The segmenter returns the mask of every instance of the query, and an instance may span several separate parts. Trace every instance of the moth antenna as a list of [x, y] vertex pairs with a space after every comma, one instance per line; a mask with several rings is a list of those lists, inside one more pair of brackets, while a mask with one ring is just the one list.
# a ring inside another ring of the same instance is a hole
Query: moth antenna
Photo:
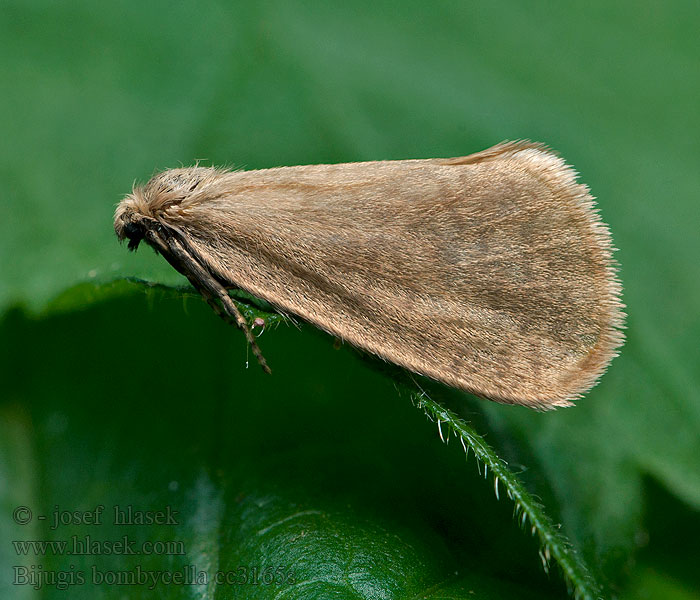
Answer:
[[[231, 298], [226, 290], [198, 261], [194, 259], [172, 234], [164, 231], [160, 232], [149, 231], [147, 236], [168, 260], [179, 270], [183, 273], [217, 314], [225, 321], [230, 324], [234, 324], [242, 330], [250, 346], [260, 365], [265, 372], [270, 375], [271, 371], [244, 317]], [[215, 299], [220, 300], [222, 307], [216, 303]]]

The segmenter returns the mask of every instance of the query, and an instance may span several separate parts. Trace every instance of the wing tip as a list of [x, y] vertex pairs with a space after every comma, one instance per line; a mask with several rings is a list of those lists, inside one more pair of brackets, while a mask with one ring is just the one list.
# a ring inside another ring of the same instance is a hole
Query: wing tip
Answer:
[[619, 278], [619, 265], [612, 254], [616, 251], [608, 225], [601, 219], [600, 211], [588, 187], [577, 181], [579, 173], [557, 153], [544, 144], [527, 140], [503, 141], [485, 150], [468, 156], [442, 160], [441, 164], [456, 165], [473, 165], [499, 160], [515, 161], [524, 167], [545, 175], [550, 184], [557, 187], [563, 198], [583, 212], [590, 234], [589, 238], [605, 265], [604, 272], [600, 278], [600, 305], [602, 313], [600, 334], [596, 343], [583, 358], [554, 381], [538, 389], [522, 390], [480, 390], [468, 389], [464, 384], [457, 386], [477, 395], [500, 403], [520, 405], [539, 410], [547, 410], [574, 405], [574, 401], [580, 398], [597, 384], [624, 343], [625, 337], [624, 333], [626, 317], [622, 300], [622, 284]]

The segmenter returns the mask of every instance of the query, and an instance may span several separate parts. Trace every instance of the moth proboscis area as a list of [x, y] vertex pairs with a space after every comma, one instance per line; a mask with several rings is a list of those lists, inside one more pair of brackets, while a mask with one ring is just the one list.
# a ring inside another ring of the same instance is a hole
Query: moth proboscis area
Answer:
[[285, 314], [296, 315], [335, 336], [395, 364], [447, 384], [496, 401], [544, 409], [567, 406], [596, 383], [623, 342], [624, 315], [610, 235], [585, 185], [576, 182], [576, 172], [545, 146], [527, 141], [505, 142], [470, 156], [444, 159], [381, 161], [234, 171], [199, 166], [163, 171], [132, 191], [117, 207], [114, 225], [119, 240], [128, 239], [131, 250], [143, 239], [189, 280], [221, 317], [241, 328], [264, 370], [270, 371], [245, 320], [227, 292], [237, 287], [268, 302]]

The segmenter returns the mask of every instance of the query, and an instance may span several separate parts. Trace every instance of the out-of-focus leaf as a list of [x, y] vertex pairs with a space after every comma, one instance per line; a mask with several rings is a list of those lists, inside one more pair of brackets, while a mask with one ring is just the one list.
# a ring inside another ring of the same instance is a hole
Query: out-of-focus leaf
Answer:
[[[146, 248], [133, 255], [117, 244], [110, 226], [114, 205], [136, 179], [144, 180], [158, 169], [202, 160], [251, 168], [318, 162], [458, 155], [480, 150], [502, 139], [529, 138], [549, 143], [582, 172], [614, 233], [629, 312], [628, 342], [602, 383], [573, 409], [548, 414], [456, 399], [454, 404], [512, 464], [527, 464], [526, 483], [539, 494], [588, 561], [616, 587], [624, 584], [636, 552], [647, 536], [645, 476], [658, 482], [695, 515], [700, 505], [700, 353], [698, 193], [700, 50], [695, 38], [700, 19], [695, 1], [551, 3], [479, 3], [375, 1], [308, 3], [294, 1], [197, 3], [52, 3], [41, 0], [5, 1], [0, 22], [0, 76], [7, 83], [0, 98], [0, 172], [4, 188], [0, 211], [0, 314], [19, 302], [36, 314], [79, 308], [99, 299], [119, 277], [137, 277], [157, 284], [182, 285], [185, 280]], [[29, 376], [35, 350], [18, 338], [11, 349], [28, 364], [7, 377]], [[136, 335], [126, 323], [119, 339], [157, 351], [159, 340]], [[75, 283], [87, 281], [104, 284], [82, 288], [95, 298], [60, 296]], [[367, 406], [380, 402], [380, 392], [364, 390]], [[69, 334], [62, 339], [62, 352], [78, 352]], [[265, 341], [273, 344], [279, 330], [265, 333]], [[679, 558], [688, 554], [687, 544], [678, 545]], [[203, 334], [198, 347], [211, 344]]]

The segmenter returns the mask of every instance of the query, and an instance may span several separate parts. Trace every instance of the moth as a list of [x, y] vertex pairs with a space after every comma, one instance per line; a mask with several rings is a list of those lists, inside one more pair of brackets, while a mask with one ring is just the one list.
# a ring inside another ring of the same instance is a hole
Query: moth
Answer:
[[117, 207], [114, 222], [116, 235], [134, 251], [143, 239], [189, 280], [219, 315], [241, 328], [263, 369], [269, 370], [247, 323], [227, 292], [237, 287], [364, 350], [414, 372], [495, 401], [545, 409], [569, 405], [595, 384], [623, 342], [623, 307], [610, 233], [600, 218], [587, 186], [577, 183], [577, 173], [546, 146], [526, 141], [506, 142], [466, 157], [284, 167], [249, 171], [233, 171], [199, 166], [163, 171], [125, 197]]

